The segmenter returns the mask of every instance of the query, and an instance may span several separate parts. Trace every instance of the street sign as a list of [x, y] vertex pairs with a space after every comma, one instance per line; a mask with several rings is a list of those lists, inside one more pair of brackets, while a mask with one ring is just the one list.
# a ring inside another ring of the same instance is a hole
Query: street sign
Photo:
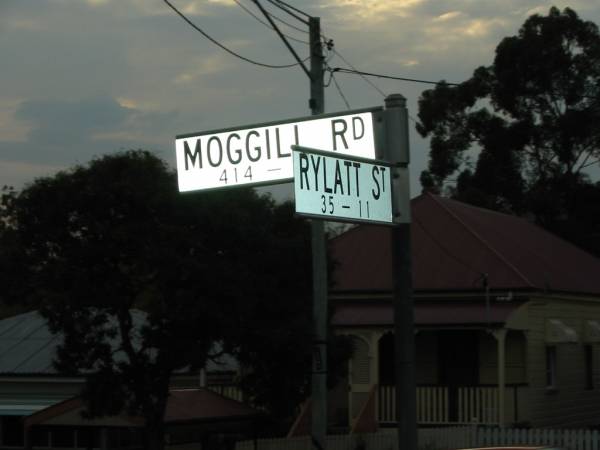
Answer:
[[291, 180], [293, 176], [291, 145], [314, 147], [341, 154], [375, 159], [377, 136], [381, 133], [373, 129], [382, 126], [381, 121], [376, 119], [382, 114], [382, 107], [359, 110], [276, 122], [177, 136], [175, 144], [179, 188], [180, 192], [247, 185], [272, 184]]
[[305, 147], [293, 146], [293, 164], [296, 213], [328, 220], [340, 220], [354, 222], [372, 222], [393, 224], [391, 167], [389, 163], [361, 158], [344, 156]]

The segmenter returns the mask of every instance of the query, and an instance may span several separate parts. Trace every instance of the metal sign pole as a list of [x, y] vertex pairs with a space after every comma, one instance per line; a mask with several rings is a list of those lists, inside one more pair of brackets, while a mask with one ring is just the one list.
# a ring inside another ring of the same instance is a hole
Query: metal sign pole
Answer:
[[[323, 220], [311, 220], [312, 239], [313, 307], [313, 322], [314, 330], [312, 373], [311, 383], [312, 389], [312, 405], [311, 434], [313, 446], [317, 450], [323, 450], [326, 446], [327, 420], [326, 382], [327, 376], [327, 278], [326, 241]], [[312, 16], [309, 20], [310, 68], [310, 83], [311, 97], [309, 103], [313, 115], [323, 114], [324, 108], [323, 58], [320, 28], [320, 19]]]
[[[405, 216], [410, 214], [410, 194], [408, 177], [409, 151], [408, 128], [408, 112], [406, 106], [406, 100], [401, 94], [392, 94], [385, 99], [386, 108], [385, 113], [386, 137], [385, 160], [398, 166], [393, 181], [393, 208], [399, 224], [392, 228], [392, 268], [393, 280], [395, 369], [396, 385], [396, 415], [398, 430], [398, 448], [402, 450], [417, 450], [416, 398], [414, 330], [414, 313], [412, 293], [410, 218]], [[397, 215], [400, 211], [406, 212], [404, 217]]]

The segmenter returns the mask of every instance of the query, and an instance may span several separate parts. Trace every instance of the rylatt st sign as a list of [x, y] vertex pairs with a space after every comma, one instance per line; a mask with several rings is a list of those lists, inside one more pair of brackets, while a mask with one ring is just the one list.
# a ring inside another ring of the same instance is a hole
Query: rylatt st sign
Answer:
[[317, 148], [341, 154], [366, 158], [376, 158], [376, 137], [379, 133], [373, 129], [382, 123], [376, 119], [383, 112], [381, 107], [354, 111], [295, 119], [289, 121], [260, 124], [234, 129], [228, 129], [177, 136], [175, 144], [179, 187], [180, 192], [247, 185], [272, 184], [279, 182], [290, 181], [293, 177], [292, 153], [291, 145], [299, 145]]
[[342, 220], [356, 222], [375, 222], [387, 224], [393, 224], [391, 167], [388, 163], [360, 158], [339, 156], [331, 153], [303, 147], [293, 146], [294, 182], [296, 213], [307, 216], [328, 220]]

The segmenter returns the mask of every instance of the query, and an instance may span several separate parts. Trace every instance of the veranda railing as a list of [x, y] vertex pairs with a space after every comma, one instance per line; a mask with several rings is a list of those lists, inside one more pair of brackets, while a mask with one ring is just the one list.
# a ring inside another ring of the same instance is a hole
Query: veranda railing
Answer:
[[[423, 425], [450, 424], [479, 424], [494, 425], [499, 423], [499, 392], [497, 386], [459, 386], [455, 387], [443, 386], [419, 386], [416, 391], [417, 413], [417, 423]], [[395, 423], [395, 386], [380, 386], [378, 394], [378, 406], [377, 411], [379, 423]], [[505, 389], [505, 423], [514, 423], [520, 421], [518, 398], [526, 387], [522, 385], [507, 385]]]

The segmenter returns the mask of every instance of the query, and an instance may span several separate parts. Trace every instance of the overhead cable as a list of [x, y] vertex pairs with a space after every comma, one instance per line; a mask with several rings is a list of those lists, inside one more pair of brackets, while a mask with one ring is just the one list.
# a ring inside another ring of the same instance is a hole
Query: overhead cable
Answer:
[[268, 64], [256, 61], [245, 57], [239, 54], [228, 48], [213, 38], [196, 25], [181, 12], [172, 4], [167, 0], [162, 0], [186, 22], [194, 29], [199, 32], [211, 42], [227, 52], [232, 55], [238, 58], [255, 65], [270, 68], [289, 68], [297, 66], [299, 63], [288, 64], [286, 65], [276, 65]]
[[373, 87], [373, 88], [381, 94], [384, 99], [387, 95], [376, 85], [364, 75], [360, 73], [358, 73], [358, 70], [347, 60], [334, 48], [332, 46], [332, 50], [335, 55], [336, 55], [344, 62], [359, 74], [363, 80]]
[[312, 17], [305, 12], [281, 0], [268, 0], [268, 1], [298, 20], [302, 21], [308, 24], [304, 19], [300, 18], [290, 11], [291, 10], [303, 15], [309, 19]]
[[296, 51], [293, 47], [288, 41], [283, 33], [279, 29], [268, 12], [267, 12], [259, 1], [260, 0], [252, 0], [258, 8], [263, 14], [274, 30], [279, 36], [297, 61], [300, 66], [305, 72], [309, 79], [313, 79], [311, 73], [307, 68], [304, 63], [299, 56]]
[[332, 72], [331, 74], [331, 79], [333, 82], [339, 94], [343, 100], [348, 110], [351, 109], [348, 101], [342, 91], [342, 90], [334, 76]]
[[[271, 13], [269, 14], [276, 20], [286, 25], [291, 28], [304, 33], [308, 34], [310, 33], [306, 30], [292, 24]], [[283, 11], [289, 14], [306, 25], [308, 25], [308, 22], [303, 19], [296, 16], [295, 14], [291, 13], [286, 9], [280, 5], [276, 3], [275, 3], [271, 0], [266, 0]]]
[[[421, 83], [437, 85], [443, 83], [439, 81], [435, 81], [418, 79], [408, 78], [386, 75], [367, 72], [338, 67], [331, 69], [335, 72], [361, 75], [389, 79], [404, 81]], [[447, 85], [452, 86], [459, 86], [459, 84], [457, 83], [443, 82]]]
[[[234, 0], [234, 2], [250, 15], [257, 20], [257, 21], [270, 29], [274, 30], [269, 24], [265, 22], [259, 17], [246, 7], [238, 0]], [[308, 45], [310, 44], [305, 41], [300, 40], [286, 34], [283, 35], [289, 40]], [[268, 14], [275, 19], [281, 21], [279, 22], [285, 23], [279, 19], [271, 13]], [[300, 30], [303, 31], [305, 30]]]

